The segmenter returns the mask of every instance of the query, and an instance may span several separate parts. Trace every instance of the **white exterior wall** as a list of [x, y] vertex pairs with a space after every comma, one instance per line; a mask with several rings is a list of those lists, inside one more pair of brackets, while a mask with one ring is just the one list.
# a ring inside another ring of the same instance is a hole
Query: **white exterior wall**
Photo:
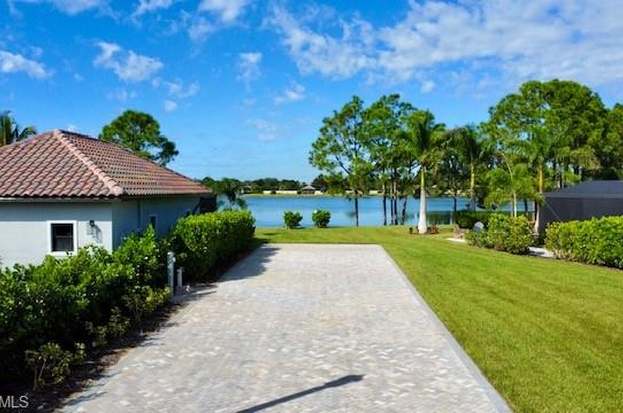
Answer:
[[[0, 266], [12, 266], [16, 263], [25, 264], [39, 264], [50, 251], [51, 247], [50, 221], [61, 221], [75, 223], [75, 243], [78, 248], [91, 244], [98, 245], [110, 250], [119, 246], [125, 236], [133, 232], [145, 230], [150, 221], [150, 216], [156, 216], [158, 236], [166, 235], [179, 218], [194, 210], [200, 201], [198, 196], [123, 200], [79, 202], [0, 202]], [[95, 231], [90, 230], [89, 220], [95, 221]], [[56, 256], [65, 256], [65, 253], [56, 253]]]
[[129, 233], [144, 230], [150, 222], [150, 216], [155, 216], [157, 222], [156, 229], [159, 236], [165, 235], [170, 231], [177, 220], [195, 209], [199, 203], [200, 197], [189, 196], [187, 197], [179, 197], [157, 198], [125, 200], [119, 202], [113, 203], [112, 213], [113, 217], [113, 248], [117, 247]]
[[[50, 221], [64, 221], [76, 223], [75, 236], [75, 242], [78, 248], [91, 244], [99, 245], [109, 249], [113, 247], [112, 236], [112, 210], [110, 202], [34, 202], [30, 203], [20, 202], [0, 202], [0, 260], [2, 266], [11, 266], [16, 263], [25, 264], [39, 264], [50, 251], [51, 236], [49, 232]], [[95, 231], [89, 231], [89, 220], [95, 221]]]

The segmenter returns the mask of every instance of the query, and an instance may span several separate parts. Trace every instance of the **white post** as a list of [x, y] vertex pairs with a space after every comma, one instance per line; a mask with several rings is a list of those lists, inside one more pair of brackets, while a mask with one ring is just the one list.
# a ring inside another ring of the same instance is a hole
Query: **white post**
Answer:
[[168, 283], [171, 290], [171, 294], [173, 295], [175, 294], [174, 287], [174, 273], [175, 261], [176, 261], [174, 253], [169, 251], [168, 253], [167, 251], [167, 267]]
[[183, 268], [179, 268], [177, 271], [177, 286], [178, 290], [181, 290], [183, 286]]

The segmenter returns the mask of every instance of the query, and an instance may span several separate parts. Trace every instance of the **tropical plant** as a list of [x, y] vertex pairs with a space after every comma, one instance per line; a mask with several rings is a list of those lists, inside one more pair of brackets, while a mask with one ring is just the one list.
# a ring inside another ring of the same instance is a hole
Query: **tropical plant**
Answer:
[[243, 191], [243, 183], [237, 179], [231, 178], [223, 178], [220, 180], [210, 180], [210, 178], [204, 178], [203, 183], [214, 191], [218, 195], [224, 197], [227, 201], [226, 209], [238, 208], [241, 209], [247, 209], [247, 204], [245, 200], [239, 196]]
[[0, 146], [7, 145], [27, 138], [37, 133], [37, 132], [34, 126], [28, 126], [21, 129], [9, 111], [0, 113]]
[[491, 154], [479, 128], [473, 125], [468, 125], [456, 128], [448, 131], [444, 150], [449, 151], [451, 157], [457, 160], [450, 160], [461, 165], [453, 165], [450, 162], [450, 171], [454, 168], [461, 177], [465, 170], [467, 170], [468, 176], [467, 184], [469, 184], [467, 188], [470, 199], [470, 210], [475, 211], [477, 206], [476, 191], [477, 184], [482, 181], [482, 173], [485, 167], [491, 163]]
[[421, 235], [427, 232], [427, 225], [426, 180], [427, 174], [439, 156], [439, 143], [440, 137], [446, 126], [435, 122], [434, 115], [429, 111], [418, 110], [410, 115], [407, 120], [411, 149], [418, 162], [419, 168], [418, 174], [420, 179], [420, 187], [418, 231]]

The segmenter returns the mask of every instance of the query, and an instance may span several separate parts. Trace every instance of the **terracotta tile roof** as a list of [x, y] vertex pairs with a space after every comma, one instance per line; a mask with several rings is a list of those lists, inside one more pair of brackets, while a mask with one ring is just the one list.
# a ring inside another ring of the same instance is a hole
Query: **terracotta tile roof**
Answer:
[[117, 145], [103, 142], [97, 139], [71, 132], [57, 130], [44, 133], [24, 141], [0, 147], [0, 198], [43, 198], [57, 197], [103, 198], [195, 194], [206, 194], [210, 191], [193, 180], [148, 160], [139, 157]]

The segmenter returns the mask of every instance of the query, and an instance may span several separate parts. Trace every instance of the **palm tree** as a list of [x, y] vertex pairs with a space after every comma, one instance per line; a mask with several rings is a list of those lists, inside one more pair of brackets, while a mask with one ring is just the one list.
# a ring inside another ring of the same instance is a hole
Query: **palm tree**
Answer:
[[246, 201], [239, 196], [242, 191], [242, 184], [239, 180], [231, 178], [224, 178], [219, 181], [215, 181], [214, 185], [214, 189], [218, 195], [221, 195], [227, 198], [229, 204], [229, 208], [237, 207], [243, 209], [247, 207]]
[[470, 125], [455, 128], [447, 132], [447, 138], [451, 146], [457, 149], [463, 162], [469, 168], [469, 183], [470, 209], [476, 211], [476, 179], [478, 171], [482, 166], [488, 162], [491, 156], [490, 152], [482, 137], [480, 130], [476, 126]]
[[27, 138], [37, 133], [36, 129], [32, 126], [28, 126], [22, 129], [19, 126], [11, 115], [9, 110], [4, 112], [0, 113], [0, 146], [7, 145]]
[[417, 111], [408, 117], [407, 123], [413, 152], [418, 161], [419, 166], [420, 184], [420, 207], [418, 225], [418, 232], [424, 235], [427, 231], [427, 219], [426, 214], [427, 210], [426, 199], [426, 176], [427, 172], [433, 164], [438, 154], [437, 147], [439, 137], [441, 133], [445, 129], [445, 125], [436, 123], [433, 114], [429, 111]]

